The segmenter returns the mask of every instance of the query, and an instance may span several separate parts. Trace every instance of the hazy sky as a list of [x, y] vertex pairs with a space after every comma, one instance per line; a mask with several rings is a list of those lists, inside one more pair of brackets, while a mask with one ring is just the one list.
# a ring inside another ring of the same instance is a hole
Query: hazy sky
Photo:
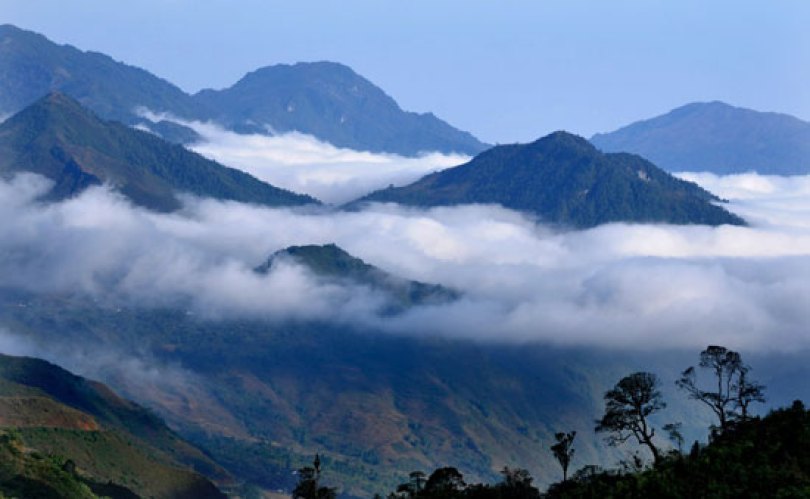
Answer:
[[42, 33], [55, 41], [104, 52], [119, 60], [145, 68], [189, 91], [230, 85], [248, 71], [273, 63], [319, 60], [343, 61], [387, 91], [407, 110], [430, 111], [490, 142], [526, 141], [560, 128], [587, 136], [664, 112], [690, 101], [716, 99], [761, 110], [782, 111], [810, 120], [810, 1], [674, 0], [498, 0], [319, 0], [272, 1], [268, 0], [145, 0], [122, 2], [103, 0], [0, 0], [0, 20]]

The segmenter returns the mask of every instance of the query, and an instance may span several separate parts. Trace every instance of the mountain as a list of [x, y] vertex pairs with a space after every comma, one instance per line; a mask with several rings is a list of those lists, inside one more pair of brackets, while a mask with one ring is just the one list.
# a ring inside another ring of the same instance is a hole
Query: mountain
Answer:
[[55, 93], [47, 96], [0, 124], [0, 173], [5, 176], [19, 172], [32, 172], [45, 176], [54, 182], [50, 197], [59, 199], [71, 196], [89, 186], [104, 183], [112, 185], [134, 203], [151, 209], [167, 211], [180, 207], [177, 192], [186, 192], [200, 196], [275, 206], [292, 206], [318, 202], [311, 197], [297, 194], [271, 186], [239, 170], [228, 168], [149, 133], [139, 131], [115, 122], [104, 122], [65, 94]]
[[419, 334], [401, 335], [316, 322], [294, 324], [248, 320], [198, 320], [181, 309], [104, 308], [87, 300], [0, 294], [0, 327], [21, 332], [46, 344], [96, 351], [102, 344], [115, 351], [148, 352], [157, 364], [180, 365], [200, 381], [199, 388], [185, 392], [185, 401], [178, 402], [169, 379], [148, 388], [114, 377], [104, 380], [128, 396], [154, 407], [180, 434], [202, 448], [233, 475], [267, 489], [292, 488], [296, 478], [291, 471], [311, 463], [316, 451], [322, 458], [324, 483], [361, 498], [394, 488], [409, 471], [445, 464], [459, 466], [469, 477], [492, 479], [504, 465], [528, 467], [543, 483], [557, 477], [552, 455], [543, 451], [558, 427], [583, 429], [577, 455], [591, 462], [604, 462], [609, 455], [588, 432], [607, 383], [625, 371], [615, 354], [606, 361], [584, 354], [563, 355], [555, 348], [445, 340]]
[[345, 285], [365, 286], [387, 302], [384, 313], [397, 313], [413, 306], [448, 303], [458, 298], [458, 293], [438, 285], [411, 281], [394, 276], [355, 257], [333, 244], [322, 245], [292, 246], [274, 253], [265, 263], [255, 269], [258, 273], [267, 274], [274, 265], [284, 261], [292, 261], [307, 268], [319, 278]]
[[429, 151], [452, 152], [474, 154], [484, 149], [484, 145], [468, 133], [457, 130], [430, 113], [420, 114], [403, 111], [396, 102], [382, 90], [346, 66], [331, 61], [268, 66], [249, 73], [231, 87], [223, 90], [203, 90], [194, 96], [197, 101], [213, 111], [216, 120], [235, 130], [266, 133], [268, 128], [276, 132], [300, 131], [340, 147], [378, 152], [387, 152], [410, 156]]
[[48, 94], [56, 91], [69, 95], [101, 117], [130, 125], [144, 122], [136, 113], [136, 108], [145, 107], [155, 112], [169, 112], [176, 116], [188, 119], [203, 119], [208, 113], [191, 97], [172, 84], [142, 69], [124, 64], [100, 53], [82, 51], [69, 45], [59, 45], [38, 34], [6, 24], [0, 26], [0, 109], [0, 115], [16, 113]]
[[42, 35], [6, 24], [0, 27], [0, 118], [18, 112], [49, 93], [60, 92], [70, 96], [104, 119], [118, 121], [127, 125], [144, 125], [172, 142], [189, 143], [201, 138], [191, 128], [166, 120], [153, 123], [138, 114], [140, 107], [186, 120], [215, 121], [236, 132], [268, 133], [267, 127], [279, 132], [295, 130], [312, 135], [340, 147], [401, 154], [411, 156], [427, 151], [454, 152], [469, 154], [480, 152], [485, 146], [470, 134], [456, 129], [429, 113], [422, 114], [403, 111], [394, 100], [373, 84], [344, 65], [326, 62], [270, 66], [251, 72], [230, 88], [222, 90], [204, 90], [192, 97], [171, 83], [142, 69], [119, 62], [103, 54], [54, 43]]
[[492, 203], [537, 215], [547, 222], [578, 227], [589, 227], [610, 222], [644, 222], [687, 224], [743, 224], [744, 220], [711, 203], [719, 199], [694, 184], [676, 179], [639, 156], [623, 153], [603, 154], [583, 138], [564, 132], [555, 132], [532, 143], [498, 146], [482, 153], [466, 164], [428, 175], [408, 186], [377, 191], [355, 202], [351, 206], [366, 202], [391, 202], [422, 207], [479, 203]]
[[[74, 375], [52, 364], [38, 359], [0, 355], [0, 456], [0, 493], [30, 497], [96, 497], [92, 494], [117, 497], [220, 498], [225, 497], [201, 472], [229, 481], [229, 475], [202, 452], [171, 431], [161, 420], [145, 409], [119, 397], [104, 385]], [[42, 455], [53, 456], [46, 461]]]
[[[668, 406], [664, 422], [682, 422], [685, 441], [704, 440], [713, 416], [674, 386], [684, 368], [695, 363], [697, 352], [626, 351], [560, 347], [527, 341], [514, 344], [433, 337], [415, 327], [405, 334], [347, 327], [332, 323], [298, 321], [293, 323], [252, 319], [203, 319], [183, 309], [110, 305], [81, 296], [41, 295], [0, 288], [0, 328], [64, 354], [66, 359], [94, 359], [98, 351], [131, 352], [135, 359], [148, 358], [143, 370], [150, 382], [124, 369], [119, 375], [105, 366], [105, 382], [127, 396], [155, 409], [170, 425], [237, 477], [267, 489], [290, 488], [296, 483], [292, 470], [311, 464], [315, 453], [321, 453], [324, 483], [360, 497], [371, 497], [376, 492], [385, 493], [406, 479], [411, 470], [455, 465], [471, 480], [495, 480], [503, 466], [528, 468], [541, 485], [559, 480], [559, 467], [548, 449], [558, 431], [578, 431], [574, 470], [585, 464], [612, 465], [629, 456], [606, 449], [593, 431], [594, 419], [604, 412], [603, 395], [619, 378], [637, 370], [651, 370], [659, 375]], [[745, 356], [754, 368], [755, 378], [768, 386], [768, 403], [781, 404], [810, 396], [805, 350], [766, 359]], [[166, 371], [166, 366], [180, 366], [192, 383], [174, 384], [175, 376], [152, 376]], [[657, 436], [666, 447], [666, 434]]]
[[720, 102], [687, 104], [661, 116], [637, 122], [609, 133], [594, 135], [590, 140], [596, 147], [608, 152], [621, 151], [639, 154], [668, 171], [705, 171], [720, 174], [744, 173], [750, 171], [775, 175], [810, 175], [810, 124], [790, 115], [739, 108]]

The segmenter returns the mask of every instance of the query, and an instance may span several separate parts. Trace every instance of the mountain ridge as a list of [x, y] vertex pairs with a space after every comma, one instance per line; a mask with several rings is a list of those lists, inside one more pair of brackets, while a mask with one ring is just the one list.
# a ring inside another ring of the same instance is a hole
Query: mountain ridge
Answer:
[[[81, 50], [68, 44], [58, 45], [41, 34], [6, 24], [0, 26], [0, 96], [0, 116], [18, 112], [49, 93], [58, 91], [69, 95], [104, 119], [118, 121], [127, 125], [146, 127], [173, 142], [188, 143], [201, 139], [191, 128], [170, 121], [152, 122], [139, 114], [140, 107], [158, 113], [166, 113], [186, 121], [209, 121], [219, 119], [236, 132], [269, 134], [267, 126], [280, 131], [296, 130], [341, 147], [414, 156], [426, 151], [476, 153], [486, 147], [469, 133], [457, 129], [429, 113], [418, 114], [405, 111], [381, 89], [345, 65], [331, 62], [322, 62], [267, 66], [251, 71], [230, 88], [221, 90], [204, 89], [194, 95], [188, 94], [170, 82], [136, 66], [127, 65], [99, 52]], [[253, 99], [246, 108], [228, 109], [220, 105], [244, 84], [269, 72], [282, 79], [267, 79], [249, 94], [235, 100]], [[290, 120], [287, 100], [298, 95], [299, 112]], [[285, 81], [293, 77], [307, 92], [294, 92]], [[265, 112], [251, 123], [253, 108]], [[305, 107], [309, 112], [299, 119]], [[279, 89], [286, 89], [286, 96], [279, 93]]]
[[465, 204], [495, 204], [536, 215], [546, 222], [583, 228], [611, 222], [622, 222], [700, 224], [745, 224], [742, 219], [711, 203], [721, 200], [695, 184], [676, 179], [639, 156], [626, 153], [603, 154], [584, 138], [559, 130], [531, 143], [496, 146], [483, 152], [465, 164], [428, 175], [407, 186], [377, 191], [349, 204], [350, 209], [366, 202], [391, 202], [422, 207]]
[[635, 122], [608, 133], [595, 134], [590, 141], [605, 152], [622, 151], [637, 153], [669, 171], [706, 171], [718, 174], [732, 174], [753, 171], [763, 174], [786, 175], [802, 175], [810, 173], [810, 123], [785, 113], [763, 112], [730, 105], [720, 101], [689, 103], [657, 116]]
[[299, 205], [318, 203], [314, 198], [284, 190], [265, 183], [242, 171], [226, 167], [151, 134], [110, 121], [103, 121], [71, 98], [61, 93], [51, 93], [0, 124], [0, 174], [10, 175], [19, 172], [30, 172], [45, 176], [55, 183], [48, 197], [54, 199], [71, 197], [91, 185], [110, 184], [136, 204], [159, 211], [171, 211], [180, 208], [179, 191], [221, 199], [277, 206]]
[[410, 156], [434, 150], [469, 154], [479, 152], [486, 146], [468, 133], [457, 130], [430, 113], [416, 113], [403, 111], [395, 100], [378, 87], [346, 65], [329, 61], [320, 61], [266, 66], [250, 72], [230, 87], [220, 90], [204, 89], [193, 97], [213, 111], [216, 119], [234, 129], [256, 133], [265, 133], [264, 127], [269, 126], [276, 132], [297, 131], [307, 133], [340, 147], [368, 150], [375, 152], [389, 152]]
[[409, 280], [388, 273], [353, 256], [335, 244], [291, 246], [274, 253], [261, 265], [253, 269], [260, 274], [268, 274], [279, 261], [290, 260], [304, 266], [319, 278], [345, 284], [367, 287], [385, 296], [387, 303], [382, 310], [383, 314], [389, 315], [400, 313], [413, 306], [446, 304], [455, 300], [461, 295], [457, 292], [439, 285]]

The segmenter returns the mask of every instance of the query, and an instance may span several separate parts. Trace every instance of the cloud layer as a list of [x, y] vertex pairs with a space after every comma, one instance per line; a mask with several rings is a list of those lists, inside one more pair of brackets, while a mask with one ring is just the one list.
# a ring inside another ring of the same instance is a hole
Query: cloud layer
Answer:
[[391, 154], [382, 154], [339, 148], [308, 135], [294, 132], [280, 135], [244, 135], [228, 131], [215, 124], [183, 121], [169, 115], [152, 113], [146, 110], [140, 110], [141, 116], [154, 122], [166, 119], [192, 128], [203, 140], [190, 146], [192, 150], [228, 166], [240, 169], [276, 186], [313, 196], [326, 203], [341, 204], [354, 200], [372, 191], [392, 185], [399, 186], [406, 185], [429, 173], [465, 163], [471, 158], [466, 156], [428, 152], [419, 157], [409, 158]]
[[[73, 200], [44, 205], [35, 200], [47, 187], [46, 180], [26, 174], [0, 185], [0, 279], [5, 285], [41, 292], [82, 292], [94, 298], [150, 307], [174, 304], [209, 317], [252, 317], [275, 321], [293, 318], [324, 318], [353, 322], [400, 334], [435, 334], [497, 342], [536, 341], [558, 344], [648, 348], [672, 347], [701, 348], [711, 341], [742, 349], [786, 350], [810, 347], [810, 231], [806, 215], [810, 209], [810, 178], [774, 178], [752, 175], [728, 177], [691, 177], [732, 202], [729, 207], [755, 223], [750, 227], [720, 227], [610, 224], [584, 231], [556, 232], [517, 213], [491, 205], [419, 210], [377, 204], [362, 212], [308, 212], [187, 198], [183, 212], [157, 215], [134, 207], [106, 188], [92, 188]], [[394, 319], [377, 316], [380, 299], [367, 289], [321, 282], [302, 268], [286, 263], [264, 277], [251, 271], [274, 251], [290, 245], [334, 242], [369, 262], [402, 277], [443, 284], [464, 292], [464, 298], [452, 305], [418, 308]]]

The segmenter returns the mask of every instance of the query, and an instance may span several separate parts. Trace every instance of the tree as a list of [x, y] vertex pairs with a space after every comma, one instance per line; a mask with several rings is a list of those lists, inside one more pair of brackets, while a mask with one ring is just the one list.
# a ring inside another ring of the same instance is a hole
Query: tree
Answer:
[[595, 431], [600, 432], [606, 432], [612, 434], [605, 439], [609, 445], [618, 445], [634, 437], [638, 444], [646, 446], [650, 451], [656, 464], [660, 461], [660, 453], [653, 441], [655, 431], [648, 421], [650, 415], [666, 407], [659, 389], [658, 377], [653, 374], [646, 372], [636, 372], [620, 380], [615, 386], [604, 395], [606, 406], [604, 415], [597, 423]]
[[692, 399], [698, 400], [708, 406], [717, 417], [720, 431], [725, 431], [734, 420], [748, 418], [748, 407], [753, 402], [764, 402], [764, 386], [749, 380], [748, 375], [750, 368], [743, 363], [740, 354], [721, 346], [708, 346], [700, 355], [699, 367], [709, 370], [716, 382], [716, 389], [704, 390], [698, 386], [696, 368], [690, 367], [683, 372], [680, 379], [676, 383], [678, 387], [686, 391]]
[[293, 499], [333, 499], [337, 496], [334, 488], [324, 487], [319, 487], [321, 461], [319, 455], [316, 454], [312, 467], [304, 467], [298, 470], [299, 480], [293, 491]]
[[422, 471], [416, 470], [409, 473], [409, 481], [398, 485], [396, 491], [399, 497], [407, 497], [412, 498], [420, 496], [425, 484], [426, 474]]
[[683, 436], [681, 432], [682, 423], [669, 423], [662, 426], [663, 430], [667, 433], [668, 438], [676, 445], [679, 453], [681, 453], [684, 441]]
[[563, 473], [563, 482], [567, 481], [567, 474], [570, 463], [575, 451], [573, 447], [573, 442], [576, 435], [575, 430], [567, 433], [559, 432], [555, 434], [556, 443], [550, 447], [555, 457], [561, 465]]
[[519, 468], [512, 468], [506, 467], [500, 472], [503, 476], [503, 481], [498, 486], [498, 497], [502, 499], [526, 499], [539, 498], [540, 496], [538, 489], [532, 485], [533, 479], [527, 470]]
[[424, 485], [425, 479], [425, 473], [417, 470], [410, 473], [409, 476], [414, 491], [414, 495], [418, 495], [421, 491]]
[[753, 381], [748, 381], [748, 373], [749, 369], [746, 365], [741, 371], [738, 377], [737, 390], [737, 395], [735, 403], [736, 407], [740, 410], [740, 419], [745, 420], [749, 419], [748, 408], [751, 402], [765, 403], [765, 399], [764, 394], [765, 386]]
[[455, 467], [443, 467], [435, 470], [430, 476], [425, 484], [423, 496], [429, 498], [437, 498], [448, 499], [461, 496], [466, 486], [462, 475]]

